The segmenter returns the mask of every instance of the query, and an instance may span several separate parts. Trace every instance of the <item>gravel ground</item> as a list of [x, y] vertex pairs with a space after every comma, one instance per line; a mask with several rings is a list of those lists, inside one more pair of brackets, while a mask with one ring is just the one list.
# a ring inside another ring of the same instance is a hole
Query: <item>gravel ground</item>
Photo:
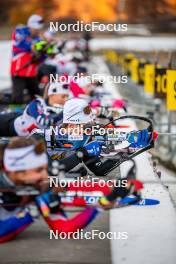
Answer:
[[[49, 239], [49, 230], [41, 218], [34, 224], [24, 232], [16, 239], [8, 243], [4, 244], [0, 246], [0, 257], [1, 255], [0, 264], [10, 263], [17, 264], [27, 263], [34, 264], [41, 263], [50, 264], [54, 263], [71, 264], [77, 263], [94, 264], [94, 263], [101, 264], [107, 264], [111, 263], [110, 248], [110, 244], [108, 239], [101, 240], [97, 238], [94, 240], [73, 240]], [[88, 227], [85, 231], [91, 231], [92, 229], [99, 230], [105, 232], [109, 232], [109, 216], [108, 212], [104, 212], [98, 216], [96, 220], [90, 225]]]

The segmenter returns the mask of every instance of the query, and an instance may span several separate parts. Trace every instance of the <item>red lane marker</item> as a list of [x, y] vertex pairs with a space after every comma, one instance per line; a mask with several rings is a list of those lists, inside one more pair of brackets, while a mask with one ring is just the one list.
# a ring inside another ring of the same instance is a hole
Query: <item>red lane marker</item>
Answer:
[[105, 128], [130, 128], [130, 125], [115, 125], [117, 126], [110, 124], [108, 125], [106, 125]]
[[158, 132], [154, 131], [153, 132], [153, 140], [155, 141], [158, 137]]

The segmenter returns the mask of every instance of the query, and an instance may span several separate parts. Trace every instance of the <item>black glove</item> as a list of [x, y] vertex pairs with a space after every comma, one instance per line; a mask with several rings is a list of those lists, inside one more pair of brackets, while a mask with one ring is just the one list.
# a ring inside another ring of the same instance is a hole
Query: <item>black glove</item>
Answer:
[[101, 113], [97, 116], [100, 118], [112, 118], [113, 116], [113, 112], [106, 107], [101, 107], [100, 112]]

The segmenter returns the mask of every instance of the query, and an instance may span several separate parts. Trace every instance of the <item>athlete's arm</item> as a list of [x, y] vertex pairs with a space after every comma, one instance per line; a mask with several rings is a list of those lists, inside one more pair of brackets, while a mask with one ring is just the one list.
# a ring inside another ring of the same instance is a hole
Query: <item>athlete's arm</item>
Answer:
[[99, 211], [95, 208], [86, 208], [75, 216], [71, 218], [67, 218], [64, 213], [59, 213], [55, 215], [50, 215], [49, 217], [45, 218], [45, 220], [48, 225], [53, 231], [57, 231], [59, 233], [63, 232], [67, 234], [69, 233], [78, 231], [84, 228], [94, 220], [98, 212]]
[[15, 50], [19, 53], [22, 52], [26, 52], [31, 51], [32, 40], [31, 42], [31, 40], [27, 40], [29, 39], [28, 35], [28, 31], [27, 28], [17, 28], [15, 32], [14, 33], [14, 45], [17, 50]]
[[37, 100], [33, 100], [28, 106], [27, 110], [27, 114], [33, 117], [34, 119], [35, 117], [36, 122], [39, 126], [43, 126], [48, 125], [49, 121], [49, 114], [44, 113], [44, 110], [42, 108], [41, 103], [40, 101], [36, 99]]
[[[6, 219], [0, 220], [0, 243], [6, 242], [13, 239], [15, 237], [28, 227], [33, 221], [33, 219], [29, 213], [24, 211], [21, 212], [16, 214]], [[1, 214], [1, 209], [0, 212]]]
[[[56, 213], [51, 213], [53, 209], [50, 209], [50, 202], [49, 204], [50, 198], [50, 194], [49, 192], [47, 197], [46, 194], [42, 196], [42, 195], [36, 198], [36, 202], [41, 211], [42, 215], [43, 215], [44, 219], [50, 228], [51, 230], [56, 231], [59, 233], [63, 232], [67, 234], [71, 232], [75, 232], [81, 229], [86, 227], [96, 216], [98, 212], [98, 209], [94, 208], [87, 208], [82, 211], [75, 216], [71, 218], [67, 218], [66, 214], [65, 213], [59, 206], [53, 210], [55, 210], [58, 208], [58, 212]], [[48, 208], [48, 210], [45, 209]]]

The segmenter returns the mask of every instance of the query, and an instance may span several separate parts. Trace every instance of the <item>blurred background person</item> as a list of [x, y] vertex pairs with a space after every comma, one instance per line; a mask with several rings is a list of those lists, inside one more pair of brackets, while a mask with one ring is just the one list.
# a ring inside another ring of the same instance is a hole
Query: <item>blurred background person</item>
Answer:
[[34, 50], [34, 44], [40, 41], [40, 33], [43, 28], [44, 24], [43, 18], [40, 16], [35, 14], [30, 16], [27, 22], [27, 26], [18, 26], [15, 30], [12, 35], [12, 53], [11, 66], [12, 88], [13, 92], [12, 97], [12, 101], [15, 103], [23, 103], [23, 97], [24, 91], [26, 88], [31, 98], [32, 100], [35, 94], [39, 94], [39, 92], [36, 75], [37, 75], [37, 68], [40, 61], [33, 60]]

